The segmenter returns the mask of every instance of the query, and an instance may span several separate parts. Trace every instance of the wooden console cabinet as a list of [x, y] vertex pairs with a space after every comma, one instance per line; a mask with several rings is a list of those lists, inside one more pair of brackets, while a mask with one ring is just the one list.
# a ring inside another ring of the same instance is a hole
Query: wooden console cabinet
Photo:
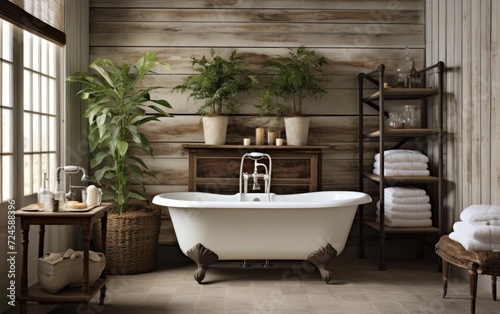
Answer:
[[[241, 159], [244, 154], [250, 152], [260, 152], [269, 154], [272, 159], [271, 192], [279, 194], [288, 194], [318, 191], [322, 190], [322, 150], [329, 146], [281, 146], [253, 145], [249, 146], [237, 145], [218, 145], [186, 144], [182, 147], [189, 151], [189, 178], [188, 187], [189, 191], [199, 191], [224, 194], [233, 194], [239, 191], [239, 181]], [[244, 164], [244, 172], [253, 173], [253, 163], [247, 159]], [[248, 192], [252, 192], [251, 187]], [[254, 192], [264, 192], [260, 190]]]

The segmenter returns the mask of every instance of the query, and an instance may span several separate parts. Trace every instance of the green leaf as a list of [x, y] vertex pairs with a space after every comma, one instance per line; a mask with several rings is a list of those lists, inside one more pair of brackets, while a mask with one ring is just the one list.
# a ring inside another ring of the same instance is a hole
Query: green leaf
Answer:
[[108, 166], [106, 166], [102, 168], [97, 170], [94, 175], [97, 182], [100, 183], [100, 182], [105, 174], [108, 172], [113, 171], [113, 169]]
[[124, 156], [126, 155], [128, 148], [128, 143], [126, 141], [118, 140], [116, 144], [116, 148], [119, 155], [123, 157]]
[[147, 200], [146, 196], [138, 191], [132, 190], [130, 190], [129, 195], [130, 198], [140, 200]]
[[133, 160], [137, 162], [143, 167], [146, 169], [148, 169], [147, 165], [146, 165], [142, 159], [136, 156], [134, 156], [130, 155], [128, 158]]
[[91, 168], [95, 168], [97, 166], [107, 157], [111, 156], [109, 153], [105, 152], [99, 152], [91, 161], [91, 165], [90, 163]]

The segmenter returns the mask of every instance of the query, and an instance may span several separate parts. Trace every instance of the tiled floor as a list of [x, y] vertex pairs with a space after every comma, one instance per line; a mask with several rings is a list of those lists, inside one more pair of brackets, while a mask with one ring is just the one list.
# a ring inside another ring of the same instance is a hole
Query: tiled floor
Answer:
[[[282, 313], [357, 313], [369, 314], [376, 313], [427, 313], [431, 314], [450, 313], [469, 313], [469, 283], [452, 275], [449, 282], [448, 295], [445, 299], [441, 299], [441, 274], [437, 270], [436, 259], [390, 260], [386, 271], [378, 271], [378, 260], [352, 258], [340, 256], [334, 263], [334, 279], [328, 284], [322, 282], [320, 275], [305, 262], [297, 261], [272, 261], [273, 267], [265, 268], [256, 262], [250, 268], [240, 268], [241, 262], [218, 262], [210, 266], [202, 285], [198, 284], [192, 277], [196, 266], [173, 246], [167, 254], [168, 260], [160, 263], [157, 270], [151, 273], [127, 276], [110, 276], [104, 307], [92, 300], [89, 313], [132, 313], [136, 314], [161, 313], [201, 313], [205, 314], [228, 313], [261, 313], [265, 314]], [[56, 314], [81, 313], [80, 306], [28, 304], [28, 314], [52, 313]], [[477, 306], [476, 314], [500, 313], [500, 301], [494, 302], [489, 291], [478, 289]], [[17, 313], [17, 309], [6, 313]]]

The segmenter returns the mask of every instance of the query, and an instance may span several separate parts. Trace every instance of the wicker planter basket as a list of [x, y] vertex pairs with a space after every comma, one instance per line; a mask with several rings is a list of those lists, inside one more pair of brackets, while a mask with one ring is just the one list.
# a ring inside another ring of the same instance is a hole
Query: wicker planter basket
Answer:
[[[157, 209], [146, 209], [127, 211], [120, 215], [113, 213], [108, 214], [107, 225], [106, 251], [107, 271], [110, 274], [122, 274], [120, 275], [145, 273], [154, 270], [157, 266], [157, 255], [160, 227], [160, 211]], [[101, 225], [100, 220], [94, 224], [94, 238], [96, 250], [101, 250], [102, 246], [102, 240]]]

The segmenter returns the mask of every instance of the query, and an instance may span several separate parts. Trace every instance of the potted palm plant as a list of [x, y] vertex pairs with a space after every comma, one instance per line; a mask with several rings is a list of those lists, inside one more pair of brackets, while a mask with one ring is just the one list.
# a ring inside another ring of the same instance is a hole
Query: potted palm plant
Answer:
[[321, 84], [327, 81], [326, 75], [324, 71], [324, 67], [328, 62], [327, 58], [318, 56], [314, 50], [310, 50], [301, 45], [297, 50], [289, 49], [288, 55], [281, 55], [265, 61], [264, 66], [267, 74], [271, 75], [271, 80], [264, 86], [262, 94], [260, 98], [261, 103], [257, 106], [261, 115], [268, 115], [281, 117], [284, 116], [286, 137], [288, 145], [307, 145], [308, 132], [309, 126], [309, 118], [302, 115], [303, 99], [307, 96], [320, 97], [326, 95], [326, 91]]
[[[169, 65], [156, 60], [156, 52], [148, 52], [134, 64], [115, 65], [110, 59], [97, 59], [90, 64], [91, 72], [79, 72], [67, 77], [68, 82], [81, 84], [82, 88], [77, 94], [87, 102], [84, 117], [88, 119], [89, 127], [88, 141], [92, 156], [91, 165], [93, 172], [93, 181], [103, 188], [103, 200], [110, 200], [116, 203], [117, 212], [108, 214], [107, 250], [106, 255], [108, 270], [114, 273], [125, 274], [140, 273], [152, 270], [156, 267], [156, 256], [160, 226], [160, 212], [147, 206], [143, 178], [152, 174], [145, 163], [133, 151], [141, 150], [147, 155], [153, 157], [153, 152], [148, 140], [140, 130], [140, 126], [150, 121], [171, 116], [164, 110], [172, 106], [164, 99], [151, 99], [150, 92], [159, 87], [142, 87], [140, 83], [145, 76], [158, 66], [162, 66], [170, 70]], [[99, 250], [101, 235], [97, 234], [95, 238]], [[139, 189], [132, 189], [131, 185], [139, 186]], [[100, 233], [101, 227], [93, 228]]]
[[190, 90], [190, 98], [204, 101], [197, 111], [202, 117], [205, 144], [212, 145], [220, 145], [225, 143], [228, 121], [226, 114], [234, 114], [239, 112], [239, 104], [235, 97], [242, 92], [247, 91], [258, 82], [255, 76], [250, 73], [245, 67], [240, 55], [234, 49], [227, 60], [217, 54], [214, 49], [211, 49], [211, 59], [207, 59], [204, 55], [200, 58], [193, 57], [191, 62], [194, 71], [199, 73], [187, 77], [183, 84], [177, 86], [172, 90], [183, 92]]

